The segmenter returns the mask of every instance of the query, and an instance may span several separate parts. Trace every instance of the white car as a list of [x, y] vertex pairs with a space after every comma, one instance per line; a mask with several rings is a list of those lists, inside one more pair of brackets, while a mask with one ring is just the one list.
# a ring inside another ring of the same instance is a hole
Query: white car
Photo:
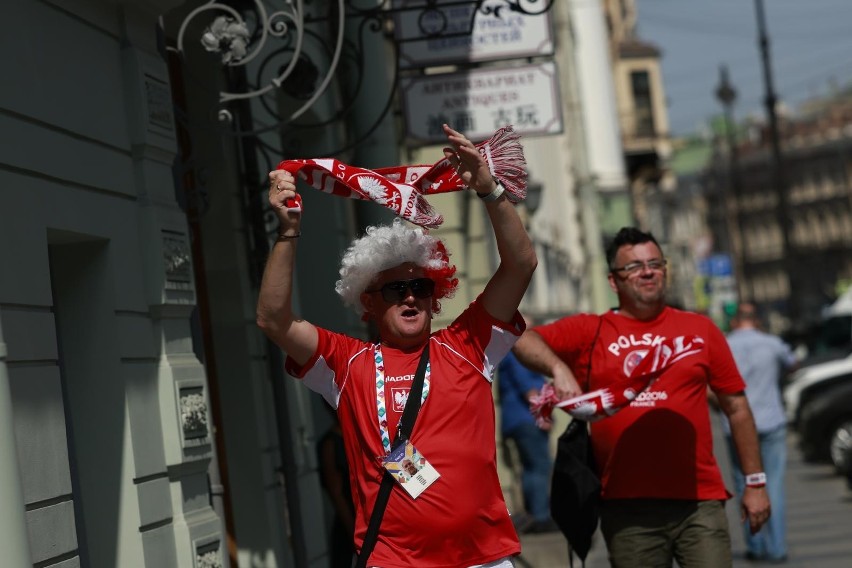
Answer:
[[792, 373], [784, 390], [783, 395], [788, 421], [791, 425], [795, 425], [798, 421], [802, 409], [809, 399], [826, 389], [840, 382], [852, 381], [852, 354], [844, 358], [831, 360], [825, 362], [803, 367]]
[[852, 481], [852, 406], [852, 355], [841, 359], [830, 360], [804, 367], [793, 373], [783, 393], [788, 421], [798, 435], [798, 446], [806, 463], [830, 461], [838, 472], [848, 475]]

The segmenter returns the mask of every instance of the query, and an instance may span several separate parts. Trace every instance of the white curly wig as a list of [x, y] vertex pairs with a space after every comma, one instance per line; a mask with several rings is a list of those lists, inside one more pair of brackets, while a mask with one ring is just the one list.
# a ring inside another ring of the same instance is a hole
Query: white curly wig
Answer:
[[452, 296], [458, 284], [458, 280], [453, 278], [456, 268], [449, 264], [449, 256], [441, 240], [429, 235], [418, 227], [409, 227], [403, 224], [402, 219], [396, 218], [390, 226], [371, 226], [366, 229], [366, 234], [352, 243], [344, 254], [341, 262], [340, 277], [335, 286], [336, 291], [342, 298], [344, 305], [352, 307], [358, 314], [363, 316], [364, 310], [359, 297], [380, 272], [407, 263], [412, 263], [425, 269], [428, 276], [437, 282], [433, 302], [433, 311], [437, 312], [440, 308], [438, 299]]

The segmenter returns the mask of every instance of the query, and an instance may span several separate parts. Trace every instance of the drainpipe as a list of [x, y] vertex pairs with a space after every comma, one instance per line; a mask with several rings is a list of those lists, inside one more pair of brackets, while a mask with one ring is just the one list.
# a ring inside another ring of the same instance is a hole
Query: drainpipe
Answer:
[[[208, 477], [210, 504], [222, 523], [222, 535], [226, 541], [220, 544], [221, 568], [237, 568], [239, 564], [233, 509], [230, 502], [229, 483], [221, 404], [218, 385], [219, 381], [213, 348], [208, 294], [199, 218], [203, 212], [199, 210], [200, 199], [197, 193], [195, 168], [181, 172], [181, 180], [176, 179], [176, 188], [183, 188], [185, 204], [181, 207], [186, 214], [192, 252], [197, 306], [203, 349], [203, 360], [209, 397], [211, 418], [214, 426], [211, 430], [213, 454], [208, 470]], [[160, 53], [167, 65], [171, 84], [172, 102], [182, 113], [187, 109], [186, 93], [183, 82], [183, 65], [180, 56], [174, 51], [165, 49], [162, 19], [157, 29], [160, 36]], [[178, 159], [182, 161], [192, 156], [192, 138], [186, 127], [176, 120], [175, 130], [178, 146]]]
[[3, 506], [0, 516], [0, 548], [3, 552], [4, 565], [15, 566], [31, 566], [32, 564], [26, 527], [25, 508], [23, 493], [19, 470], [12, 416], [12, 405], [9, 381], [6, 365], [7, 348], [2, 335], [2, 326], [0, 326], [0, 502]]
[[[302, 503], [305, 497], [300, 489], [299, 479], [300, 475], [288, 412], [289, 406], [284, 371], [284, 361], [281, 349], [268, 339], [266, 343], [281, 463], [280, 480], [284, 487], [287, 515], [284, 521], [287, 528], [295, 567], [309, 566], [308, 538], [303, 521]], [[244, 214], [255, 246], [254, 254], [250, 255], [255, 285], [259, 288], [265, 266], [265, 260], [270, 252], [259, 192], [265, 195], [265, 183], [257, 184], [265, 178], [258, 159], [259, 152], [257, 138], [252, 136], [243, 138], [236, 150], [240, 158], [238, 164], [239, 178], [242, 182], [246, 203]], [[237, 131], [240, 124], [252, 124], [251, 104], [245, 100], [235, 102], [232, 108]], [[248, 91], [245, 69], [233, 69], [227, 80], [237, 92]]]

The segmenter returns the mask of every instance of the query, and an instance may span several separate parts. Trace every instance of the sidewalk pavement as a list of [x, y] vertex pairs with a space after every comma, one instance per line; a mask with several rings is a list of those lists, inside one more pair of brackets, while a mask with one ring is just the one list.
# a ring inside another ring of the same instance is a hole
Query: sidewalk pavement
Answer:
[[[796, 446], [796, 435], [792, 433], [788, 436], [787, 497], [787, 514], [789, 561], [781, 566], [788, 568], [852, 568], [852, 492], [847, 488], [845, 479], [834, 474], [830, 465], [804, 464]], [[560, 533], [521, 535], [522, 553], [515, 561], [516, 568], [564, 568], [569, 566], [567, 542]], [[745, 561], [743, 536], [740, 527], [738, 506], [735, 498], [728, 501], [726, 508], [732, 536], [733, 568], [759, 568], [770, 564]], [[718, 417], [714, 415], [714, 428], [716, 456], [729, 488], [733, 487], [730, 475], [730, 462], [718, 426]], [[608, 568], [609, 564], [603, 540], [598, 531], [584, 568]], [[575, 556], [574, 567], [580, 568], [581, 564]]]

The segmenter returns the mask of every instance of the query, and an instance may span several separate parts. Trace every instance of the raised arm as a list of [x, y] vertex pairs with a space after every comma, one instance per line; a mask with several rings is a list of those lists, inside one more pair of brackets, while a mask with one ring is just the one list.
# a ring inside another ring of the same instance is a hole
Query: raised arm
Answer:
[[468, 186], [482, 197], [495, 235], [500, 262], [498, 268], [486, 286], [481, 299], [483, 307], [496, 319], [506, 322], [511, 321], [528, 286], [537, 263], [537, 259], [532, 243], [514, 206], [504, 195], [491, 200], [498, 185], [492, 176], [485, 158], [468, 139], [445, 124], [444, 129], [452, 148], [444, 148], [445, 155], [457, 168], [459, 174]]
[[316, 351], [318, 340], [317, 329], [307, 321], [295, 318], [292, 311], [292, 289], [296, 249], [301, 231], [301, 212], [292, 212], [287, 210], [285, 201], [296, 197], [294, 176], [287, 171], [277, 170], [269, 173], [270, 185], [268, 200], [279, 220], [279, 237], [275, 243], [267, 261], [263, 276], [258, 300], [256, 316], [258, 325], [270, 339], [284, 350], [298, 364], [305, 364]]

